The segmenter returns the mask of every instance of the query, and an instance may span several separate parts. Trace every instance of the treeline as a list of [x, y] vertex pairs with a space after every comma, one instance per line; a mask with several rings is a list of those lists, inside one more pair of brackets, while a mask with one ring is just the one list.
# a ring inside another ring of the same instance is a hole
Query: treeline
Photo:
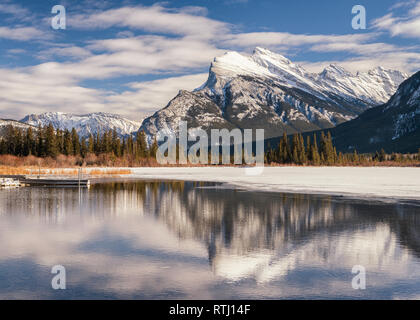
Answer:
[[[71, 131], [55, 129], [51, 124], [45, 127], [39, 127], [35, 130], [31, 128], [25, 129], [12, 126], [8, 126], [5, 133], [0, 141], [0, 155], [8, 155], [20, 157], [33, 157], [45, 159], [58, 159], [62, 165], [84, 165], [129, 166], [157, 166], [156, 157], [158, 146], [156, 140], [148, 147], [145, 133], [141, 131], [137, 133], [135, 137], [130, 135], [124, 138], [119, 137], [115, 129], [99, 134], [91, 135], [87, 138], [80, 138], [74, 127]], [[330, 133], [325, 134], [322, 132], [319, 136], [315, 134], [304, 139], [302, 134], [295, 134], [290, 138], [285, 133], [276, 148], [266, 147], [265, 160], [266, 164], [319, 165], [367, 165], [379, 163], [384, 163], [408, 165], [413, 163], [417, 166], [420, 159], [420, 149], [418, 155], [396, 154], [387, 154], [384, 150], [371, 154], [358, 154], [356, 150], [351, 153], [345, 153], [337, 152]]]
[[356, 165], [380, 162], [398, 162], [402, 163], [412, 161], [420, 161], [420, 148], [417, 155], [406, 155], [394, 153], [390, 155], [386, 153], [383, 149], [373, 154], [360, 154], [355, 150], [351, 153], [347, 153], [337, 152], [336, 147], [334, 146], [330, 132], [326, 133], [322, 132], [318, 138], [315, 133], [312, 138], [308, 135], [305, 142], [302, 134], [296, 134], [290, 139], [285, 133], [276, 148], [272, 148], [268, 146], [265, 156], [265, 162], [269, 164], [285, 164], [308, 165]]
[[142, 131], [137, 133], [136, 137], [129, 136], [125, 138], [120, 138], [115, 130], [109, 130], [101, 134], [91, 135], [87, 138], [80, 138], [74, 127], [71, 131], [56, 129], [51, 124], [45, 127], [38, 127], [36, 131], [31, 128], [25, 129], [15, 127], [11, 125], [7, 127], [4, 138], [0, 142], [0, 154], [4, 154], [23, 157], [28, 156], [33, 156], [42, 158], [47, 157], [55, 158], [60, 155], [70, 156], [74, 156], [83, 158], [90, 154], [100, 155], [101, 154], [108, 154], [117, 157], [130, 157], [135, 159], [152, 157], [154, 158], [158, 147], [155, 141], [149, 148], [146, 139], [146, 134]]

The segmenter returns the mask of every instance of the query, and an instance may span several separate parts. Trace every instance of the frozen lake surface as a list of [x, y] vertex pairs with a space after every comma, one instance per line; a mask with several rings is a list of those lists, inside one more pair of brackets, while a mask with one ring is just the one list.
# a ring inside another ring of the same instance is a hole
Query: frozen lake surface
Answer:
[[[360, 298], [364, 299], [379, 298], [389, 299], [410, 298], [420, 299], [420, 207], [417, 201], [397, 201], [387, 202], [323, 195], [264, 192], [227, 188], [220, 184], [177, 181], [127, 181], [94, 182], [90, 189], [48, 188], [27, 188], [0, 190], [0, 299], [92, 299], [122, 298], [127, 299], [263, 299]], [[66, 268], [67, 290], [53, 290], [51, 268], [59, 264]], [[352, 286], [352, 267], [362, 265], [366, 271], [366, 290], [355, 290]], [[219, 170], [219, 180], [223, 171], [227, 175], [229, 170]]]
[[202, 181], [221, 182], [250, 190], [290, 192], [295, 193], [307, 193], [341, 195], [369, 198], [382, 198], [386, 200], [399, 199], [420, 200], [420, 168], [376, 167], [265, 167], [260, 175], [246, 175], [246, 168], [230, 167], [210, 167], [178, 168], [137, 168], [133, 169], [132, 177], [170, 179], [196, 181]]

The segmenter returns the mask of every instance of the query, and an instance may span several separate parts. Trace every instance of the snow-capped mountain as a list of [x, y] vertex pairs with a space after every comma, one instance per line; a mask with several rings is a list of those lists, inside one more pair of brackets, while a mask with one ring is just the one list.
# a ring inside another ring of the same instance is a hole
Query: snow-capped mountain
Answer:
[[386, 104], [371, 109], [362, 114], [358, 118], [338, 126], [331, 130], [335, 143], [340, 150], [346, 151], [355, 149], [361, 152], [373, 152], [378, 151], [382, 148], [388, 152], [417, 152], [420, 147], [420, 71], [401, 84], [397, 91]]
[[215, 58], [211, 65], [207, 82], [192, 92], [182, 91], [163, 109], [143, 121], [142, 129], [152, 137], [159, 129], [177, 130], [179, 120], [186, 120], [190, 128], [200, 127], [206, 129], [223, 127], [228, 128], [234, 127], [255, 129], [264, 127], [266, 137], [280, 136], [284, 131], [288, 133], [310, 131], [320, 129], [330, 128], [354, 118], [364, 111], [379, 104], [385, 103], [396, 90], [399, 84], [409, 76], [404, 73], [379, 67], [368, 72], [361, 72], [354, 74], [337, 65], [330, 65], [318, 74], [308, 72], [302, 67], [282, 56], [266, 49], [256, 48], [250, 57], [236, 52], [229, 52], [222, 56]]
[[120, 115], [101, 112], [82, 115], [77, 115], [69, 113], [55, 112], [49, 112], [38, 115], [33, 114], [25, 117], [19, 121], [36, 126], [40, 125], [45, 127], [51, 123], [56, 129], [58, 128], [63, 130], [75, 128], [78, 133], [81, 137], [87, 137], [91, 134], [102, 133], [105, 131], [115, 129], [120, 136], [125, 136], [138, 131], [141, 125], [141, 121], [135, 121], [124, 118]]

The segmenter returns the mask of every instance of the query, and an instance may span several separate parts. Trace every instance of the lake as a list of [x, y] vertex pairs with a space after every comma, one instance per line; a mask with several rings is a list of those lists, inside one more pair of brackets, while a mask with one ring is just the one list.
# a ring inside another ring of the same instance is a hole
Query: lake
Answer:
[[[25, 188], [0, 190], [0, 299], [317, 299], [391, 299], [420, 298], [420, 202], [371, 201], [332, 196], [247, 191], [229, 188], [221, 184], [176, 181], [116, 180], [97, 180], [89, 189], [65, 188]], [[54, 276], [51, 271], [55, 265], [64, 266], [66, 274], [66, 290], [53, 290], [51, 283]], [[358, 291], [352, 287], [353, 266], [362, 266], [366, 273], [366, 288]]]

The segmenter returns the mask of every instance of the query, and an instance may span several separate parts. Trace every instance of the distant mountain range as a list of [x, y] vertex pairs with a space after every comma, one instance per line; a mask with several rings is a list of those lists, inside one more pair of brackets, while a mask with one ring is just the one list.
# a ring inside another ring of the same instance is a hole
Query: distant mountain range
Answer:
[[72, 130], [73, 126], [82, 137], [115, 128], [120, 136], [134, 134], [139, 130], [144, 130], [151, 142], [157, 131], [163, 129], [177, 131], [179, 120], [187, 121], [189, 129], [200, 128], [207, 130], [215, 128], [265, 129], [265, 137], [274, 142], [285, 132], [289, 134], [330, 129], [335, 143], [339, 151], [352, 152], [354, 148], [361, 152], [373, 152], [383, 148], [388, 152], [416, 152], [420, 145], [420, 71], [408, 79], [408, 75], [399, 71], [378, 67], [367, 72], [352, 73], [337, 65], [330, 65], [319, 73], [311, 73], [282, 56], [262, 48], [256, 48], [253, 54], [249, 56], [230, 51], [221, 57], [215, 58], [210, 67], [208, 79], [202, 86], [191, 92], [182, 90], [165, 107], [143, 121], [132, 121], [119, 115], [101, 112], [79, 115], [69, 113], [51, 112], [38, 115], [28, 115], [19, 122], [12, 120], [0, 120], [0, 136], [8, 124], [25, 128], [29, 125], [36, 126], [45, 126], [52, 123], [55, 128]]
[[126, 136], [138, 131], [141, 125], [141, 121], [135, 121], [124, 118], [120, 115], [100, 112], [81, 115], [76, 115], [71, 113], [53, 112], [49, 112], [38, 115], [32, 114], [27, 116], [20, 120], [21, 123], [29, 124], [35, 126], [46, 126], [51, 123], [56, 129], [58, 128], [63, 130], [75, 128], [80, 137], [87, 137], [91, 134], [102, 133], [115, 128], [119, 136]]
[[351, 151], [355, 149], [359, 152], [370, 152], [383, 149], [388, 152], [417, 152], [420, 147], [420, 71], [401, 84], [397, 91], [386, 104], [368, 110], [355, 119], [340, 125], [332, 129], [331, 131], [335, 144], [339, 150], [347, 152]]
[[187, 121], [189, 128], [200, 128], [207, 130], [214, 128], [247, 128], [251, 129], [264, 128], [267, 138], [282, 135], [284, 131], [288, 134], [330, 128], [354, 118], [371, 107], [384, 103], [394, 94], [399, 84], [409, 76], [404, 73], [379, 67], [370, 71], [354, 74], [337, 65], [330, 65], [318, 74], [308, 72], [302, 67], [293, 63], [285, 57], [262, 48], [256, 48], [251, 57], [234, 52], [228, 52], [224, 56], [216, 58], [211, 65], [207, 82], [202, 86], [192, 92], [182, 91], [164, 108], [144, 120], [141, 128], [152, 138], [159, 129], [176, 130], [180, 120]]

